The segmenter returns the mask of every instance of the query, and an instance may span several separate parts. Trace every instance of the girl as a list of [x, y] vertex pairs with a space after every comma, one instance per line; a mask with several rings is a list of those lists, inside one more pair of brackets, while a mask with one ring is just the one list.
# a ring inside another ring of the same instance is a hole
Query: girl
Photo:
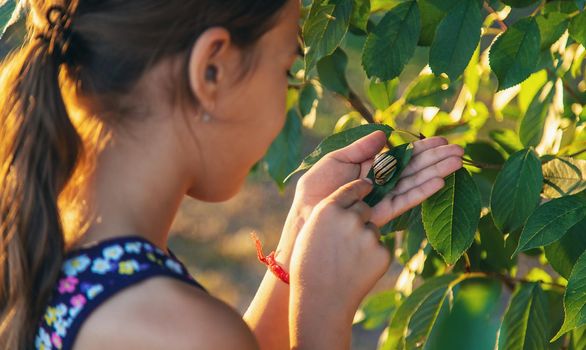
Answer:
[[210, 202], [226, 200], [237, 193], [251, 167], [261, 158], [284, 124], [287, 72], [297, 55], [299, 0], [30, 0], [30, 40], [4, 63], [2, 73], [0, 148], [0, 344], [3, 349], [349, 349], [352, 318], [361, 300], [389, 266], [390, 255], [378, 242], [378, 227], [416, 205], [443, 187], [443, 178], [461, 167], [462, 149], [436, 137], [415, 143], [415, 155], [394, 192], [372, 210], [361, 200], [373, 187], [365, 178], [374, 156], [383, 148], [386, 139], [380, 131], [328, 155], [301, 178], [278, 247], [277, 263], [290, 273], [290, 286], [268, 271], [244, 318], [205, 291], [167, 247], [168, 230], [184, 195]]

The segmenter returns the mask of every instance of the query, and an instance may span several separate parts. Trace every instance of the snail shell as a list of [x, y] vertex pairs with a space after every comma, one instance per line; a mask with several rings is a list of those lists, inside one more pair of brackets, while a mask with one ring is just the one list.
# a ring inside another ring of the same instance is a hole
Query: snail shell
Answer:
[[393, 156], [385, 153], [381, 153], [376, 156], [374, 160], [373, 167], [375, 183], [379, 185], [383, 185], [388, 182], [391, 177], [396, 170], [397, 166], [397, 159]]

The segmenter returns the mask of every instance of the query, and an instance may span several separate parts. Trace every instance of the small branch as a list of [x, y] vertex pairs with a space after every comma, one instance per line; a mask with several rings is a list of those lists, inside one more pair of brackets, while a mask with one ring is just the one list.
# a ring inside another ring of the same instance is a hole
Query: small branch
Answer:
[[484, 35], [493, 35], [495, 36], [500, 34], [504, 32], [502, 29], [494, 28], [484, 28]]
[[516, 283], [538, 283], [558, 288], [565, 290], [566, 286], [553, 282], [548, 282], [540, 280], [536, 281], [532, 281], [522, 278], [517, 278], [502, 274], [498, 273], [487, 273], [488, 276], [492, 276], [498, 278], [510, 288], [513, 290]]
[[484, 3], [483, 1], [483, 7], [490, 13], [495, 15], [496, 19], [497, 22], [502, 30], [505, 31], [508, 29], [508, 26], [501, 20], [499, 16], [493, 8], [485, 1]]
[[365, 120], [369, 123], [374, 124], [376, 123], [372, 114], [367, 108], [362, 101], [359, 96], [355, 94], [351, 89], [348, 97], [348, 101], [353, 108], [362, 115]]
[[394, 132], [397, 133], [403, 133], [411, 136], [419, 140], [422, 140], [426, 138], [423, 134], [416, 134], [411, 132], [407, 130], [399, 129], [395, 129]]
[[[577, 92], [561, 77], [560, 78], [561, 80], [565, 91], [575, 99], [578, 103], [583, 104], [584, 104]], [[550, 75], [557, 76], [550, 68], [546, 68], [546, 70]]]
[[586, 149], [581, 149], [583, 150], [580, 150], [567, 156], [568, 157], [576, 157], [584, 153], [586, 153]]
[[471, 262], [469, 256], [467, 252], [466, 251], [463, 255], [464, 259], [466, 272], [469, 273], [471, 272]]
[[[372, 114], [365, 105], [357, 94], [349, 88], [349, 95], [347, 100], [350, 104], [368, 123], [373, 124], [377, 124]], [[387, 140], [387, 146], [390, 150], [394, 147], [389, 140]]]
[[530, 15], [530, 17], [534, 17], [539, 12], [545, 5], [545, 1], [541, 1], [541, 2]]
[[493, 169], [498, 170], [502, 169], [502, 166], [497, 164], [491, 164], [479, 162], [476, 162], [467, 158], [463, 157], [463, 161], [468, 165], [476, 167], [482, 169]]
[[288, 88], [292, 89], [299, 90], [305, 85], [301, 83], [289, 83], [288, 86]]

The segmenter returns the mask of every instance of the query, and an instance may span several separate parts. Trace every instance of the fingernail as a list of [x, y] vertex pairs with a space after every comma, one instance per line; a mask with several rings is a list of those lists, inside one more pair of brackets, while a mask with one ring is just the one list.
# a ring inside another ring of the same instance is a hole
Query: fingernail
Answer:
[[362, 179], [372, 185], [373, 183], [373, 182], [370, 178], [366, 177]]

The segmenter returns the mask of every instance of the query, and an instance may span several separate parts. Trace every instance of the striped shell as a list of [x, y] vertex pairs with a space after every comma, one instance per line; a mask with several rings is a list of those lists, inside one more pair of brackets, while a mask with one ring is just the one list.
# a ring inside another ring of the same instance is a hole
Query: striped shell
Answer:
[[383, 185], [388, 182], [396, 170], [397, 166], [397, 159], [393, 156], [386, 153], [381, 153], [376, 156], [374, 160], [373, 167], [375, 183], [379, 185]]

